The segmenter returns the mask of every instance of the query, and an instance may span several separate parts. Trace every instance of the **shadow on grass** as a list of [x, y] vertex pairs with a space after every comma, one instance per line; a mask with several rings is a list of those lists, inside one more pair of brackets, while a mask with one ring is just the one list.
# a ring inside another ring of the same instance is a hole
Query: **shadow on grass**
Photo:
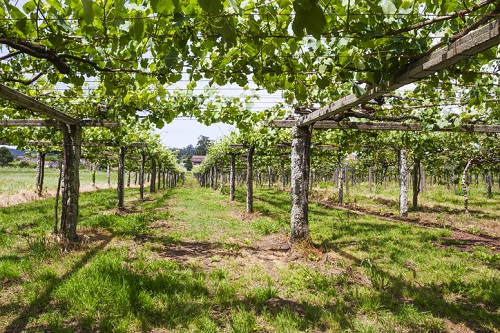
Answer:
[[[410, 211], [416, 212], [429, 213], [437, 213], [435, 214], [445, 213], [451, 215], [459, 215], [464, 214], [464, 208], [452, 208], [447, 206], [435, 204], [431, 207], [419, 203], [416, 209], [410, 207]], [[473, 215], [477, 215], [487, 219], [496, 219], [500, 218], [500, 214], [489, 213], [485, 213], [483, 209], [476, 209], [473, 207], [482, 207], [485, 203], [480, 201], [474, 202], [469, 201], [469, 212]], [[394, 210], [399, 210], [399, 204], [398, 200], [377, 197], [372, 200], [376, 203], [387, 207]]]
[[[475, 332], [490, 332], [492, 327], [500, 327], [500, 315], [497, 311], [500, 297], [500, 289], [497, 288], [500, 282], [498, 279], [492, 279], [484, 278], [474, 283], [469, 283], [462, 280], [454, 280], [449, 283], [437, 284], [433, 284], [429, 286], [417, 286], [404, 281], [384, 271], [379, 270], [380, 274], [389, 281], [384, 288], [380, 290], [380, 302], [387, 309], [394, 313], [402, 312], [404, 307], [409, 303], [412, 304], [423, 313], [429, 313], [438, 318], [445, 318], [451, 321], [458, 326], [465, 324], [467, 327]], [[444, 295], [449, 292], [461, 294], [466, 290], [472, 290], [478, 284], [485, 287], [486, 294], [476, 295], [468, 297], [461, 297], [455, 300], [449, 300], [444, 299]], [[344, 257], [356, 262], [357, 265], [362, 265], [362, 260], [343, 250], [338, 249], [335, 251]], [[412, 296], [408, 299], [408, 294]]]
[[39, 317], [43, 313], [50, 301], [53, 291], [67, 280], [76, 272], [86, 265], [99, 251], [104, 249], [107, 244], [111, 241], [112, 237], [103, 240], [99, 245], [88, 252], [69, 270], [61, 277], [55, 279], [46, 287], [44, 291], [37, 296], [30, 304], [23, 309], [19, 308], [20, 312], [14, 320], [5, 328], [5, 332], [21, 332], [25, 331], [28, 322], [35, 317]]

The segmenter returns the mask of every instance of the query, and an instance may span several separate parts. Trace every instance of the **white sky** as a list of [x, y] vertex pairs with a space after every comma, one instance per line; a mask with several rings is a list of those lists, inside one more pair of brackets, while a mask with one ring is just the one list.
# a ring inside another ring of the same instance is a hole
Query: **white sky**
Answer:
[[[173, 122], [164, 126], [161, 130], [155, 131], [160, 134], [162, 142], [165, 146], [172, 148], [182, 148], [191, 145], [196, 146], [199, 136], [203, 135], [208, 137], [212, 140], [216, 140], [236, 130], [236, 127], [223, 123], [218, 123], [208, 126], [200, 123], [194, 118], [191, 119], [185, 117], [175, 118]], [[254, 92], [260, 96], [260, 100], [254, 100], [254, 108], [255, 112], [259, 112], [269, 108], [283, 101], [280, 91], [269, 95], [265, 90], [258, 90]], [[216, 88], [221, 95], [228, 97], [237, 97], [244, 93], [246, 95], [250, 94], [252, 89], [257, 89], [256, 85], [250, 79], [249, 86], [249, 90], [245, 90], [241, 87], [235, 84], [230, 84]], [[188, 81], [184, 78], [166, 89], [173, 90], [180, 88], [184, 88]], [[208, 80], [203, 79], [198, 82], [195, 92], [203, 93], [204, 87], [208, 84]]]
[[180, 118], [176, 118], [173, 122], [164, 126], [161, 130], [157, 130], [161, 137], [162, 143], [169, 148], [183, 148], [191, 144], [195, 147], [199, 136], [202, 135], [209, 137], [211, 140], [215, 140], [231, 133], [235, 128], [225, 123], [219, 123], [209, 126], [199, 123], [196, 119]]

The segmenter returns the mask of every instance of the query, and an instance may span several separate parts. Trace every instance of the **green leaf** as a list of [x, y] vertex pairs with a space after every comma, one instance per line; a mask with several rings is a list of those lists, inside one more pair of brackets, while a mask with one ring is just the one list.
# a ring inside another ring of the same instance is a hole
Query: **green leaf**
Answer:
[[304, 37], [304, 31], [305, 25], [307, 18], [304, 14], [297, 13], [293, 21], [292, 25], [292, 29], [294, 33], [294, 35], [300, 38]]
[[353, 63], [356, 69], [360, 70], [364, 70], [365, 69], [365, 65], [362, 58], [358, 55], [357, 55], [353, 57]]
[[131, 97], [131, 94], [126, 94], [123, 98], [123, 103], [126, 105], [128, 105], [130, 101]]
[[63, 41], [63, 36], [60, 34], [52, 34], [54, 35], [49, 35], [48, 39], [52, 46], [56, 47], [60, 46]]
[[164, 61], [165, 66], [169, 67], [170, 68], [177, 64], [178, 57], [179, 53], [174, 49], [170, 51], [170, 53], [165, 56]]
[[179, 13], [175, 13], [174, 15], [173, 22], [172, 26], [176, 27], [177, 26], [181, 26], [184, 22], [189, 21], [189, 17], [183, 15]]
[[93, 4], [93, 0], [82, 0], [83, 12], [83, 16], [84, 20], [87, 24], [91, 24], [92, 23], [94, 19]]
[[441, 129], [449, 125], [448, 121], [447, 121], [443, 119], [439, 119], [436, 123], [437, 126]]
[[326, 77], [321, 77], [316, 80], [316, 83], [320, 89], [324, 89], [328, 87], [330, 83], [330, 79], [329, 79]]
[[215, 15], [219, 14], [223, 9], [223, 5], [221, 0], [198, 0], [199, 5], [202, 9], [210, 14]]
[[26, 19], [26, 15], [15, 6], [7, 2], [7, 6], [10, 16], [14, 19]]
[[229, 0], [229, 3], [231, 7], [232, 7], [235, 12], [241, 15], [243, 11], [242, 12], [242, 8], [241, 8], [236, 0]]
[[406, 9], [405, 10], [410, 8], [411, 6], [412, 5], [410, 0], [403, 0], [401, 6], [402, 9]]
[[29, 14], [29, 13], [33, 12], [36, 8], [37, 7], [35, 2], [31, 0], [31, 1], [26, 2], [23, 6], [23, 8], [24, 12]]
[[219, 28], [216, 30], [221, 34], [224, 41], [229, 47], [236, 45], [237, 37], [233, 27], [226, 20], [222, 23], [223, 25]]
[[46, 0], [47, 4], [52, 8], [56, 9], [58, 12], [62, 12], [63, 11], [61, 3], [59, 0]]
[[131, 32], [134, 37], [138, 40], [142, 39], [144, 30], [144, 20], [140, 19], [135, 19], [131, 27]]
[[384, 14], [389, 15], [396, 14], [397, 12], [397, 8], [391, 0], [382, 0], [380, 3], [380, 7], [381, 7]]
[[173, 13], [175, 9], [175, 7], [174, 3], [170, 0], [159, 0], [156, 7], [156, 12], [165, 15], [169, 15]]
[[318, 6], [313, 6], [307, 13], [308, 18], [306, 22], [306, 29], [308, 33], [312, 35], [316, 38], [320, 38], [321, 34], [324, 32], [324, 28], [326, 24], [326, 19], [323, 10]]
[[355, 97], [360, 97], [366, 93], [366, 90], [362, 87], [357, 84], [353, 81], [351, 81], [352, 89], [353, 93], [357, 96]]
[[20, 32], [22, 32], [24, 38], [27, 34], [28, 36], [28, 30], [29, 30], [26, 23], [27, 23], [27, 20], [18, 20], [15, 24], [15, 25]]

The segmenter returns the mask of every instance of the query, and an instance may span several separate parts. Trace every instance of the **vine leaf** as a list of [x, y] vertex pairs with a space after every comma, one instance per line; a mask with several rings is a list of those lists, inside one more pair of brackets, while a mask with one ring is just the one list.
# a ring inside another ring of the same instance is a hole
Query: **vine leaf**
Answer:
[[320, 38], [320, 36], [323, 32], [326, 24], [326, 19], [324, 13], [322, 9], [317, 2], [317, 0], [295, 0], [293, 4], [294, 9], [296, 13], [294, 20], [292, 24], [292, 30], [296, 36], [302, 38], [304, 35], [304, 28], [307, 32], [307, 33], [312, 35], [316, 38]]
[[175, 4], [170, 0], [159, 0], [155, 1], [151, 2], [152, 9], [156, 11], [158, 13], [166, 15], [169, 15], [173, 13], [175, 9]]
[[380, 7], [381, 7], [384, 14], [386, 14], [391, 15], [396, 13], [397, 12], [397, 8], [391, 0], [382, 0], [380, 3]]
[[307, 20], [306, 29], [308, 33], [312, 35], [316, 38], [320, 38], [320, 36], [323, 32], [326, 24], [326, 19], [323, 10], [316, 3], [316, 6], [313, 6], [308, 12], [309, 19]]
[[366, 93], [366, 90], [364, 88], [357, 84], [353, 81], [351, 81], [352, 89], [353, 93], [357, 96], [355, 97], [360, 97]]
[[223, 11], [223, 6], [222, 1], [218, 0], [199, 0], [198, 2], [201, 8], [205, 11], [213, 15], [216, 15]]
[[93, 6], [93, 1], [91, 0], [82, 0], [83, 12], [83, 17], [85, 21], [87, 24], [91, 24], [93, 22], [94, 18], [94, 14], [92, 4]]

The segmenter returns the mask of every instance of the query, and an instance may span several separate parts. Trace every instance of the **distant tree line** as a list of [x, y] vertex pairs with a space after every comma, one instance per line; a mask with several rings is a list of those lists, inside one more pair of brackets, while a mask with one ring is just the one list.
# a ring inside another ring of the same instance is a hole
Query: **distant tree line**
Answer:
[[196, 146], [191, 145], [191, 144], [183, 148], [180, 148], [177, 153], [177, 158], [178, 162], [184, 165], [189, 172], [193, 167], [191, 159], [193, 155], [197, 155], [206, 156], [209, 146], [212, 141], [208, 136], [200, 135], [197, 142]]
[[0, 147], [0, 166], [6, 166], [10, 163], [14, 161], [14, 156], [8, 148], [4, 147]]

